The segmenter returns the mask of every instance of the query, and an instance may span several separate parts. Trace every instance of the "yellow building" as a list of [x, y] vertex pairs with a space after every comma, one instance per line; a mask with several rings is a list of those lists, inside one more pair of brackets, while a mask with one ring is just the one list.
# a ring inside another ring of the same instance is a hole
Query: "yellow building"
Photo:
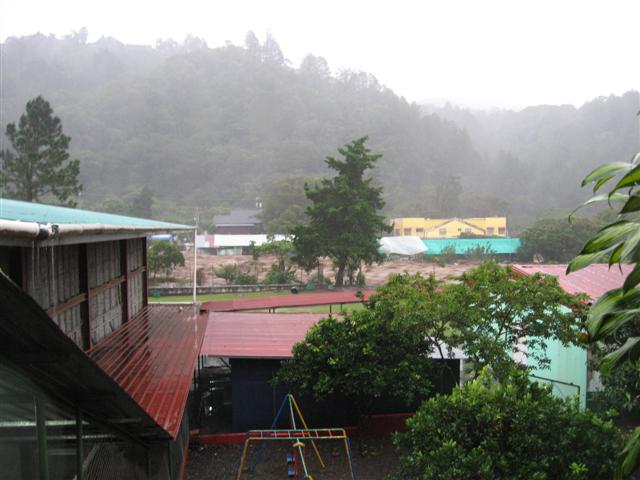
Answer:
[[393, 234], [396, 236], [417, 236], [423, 238], [453, 238], [467, 235], [486, 236], [495, 236], [504, 237], [508, 236], [507, 223], [507, 217], [491, 217], [436, 219], [432, 219], [417, 217], [393, 218]]

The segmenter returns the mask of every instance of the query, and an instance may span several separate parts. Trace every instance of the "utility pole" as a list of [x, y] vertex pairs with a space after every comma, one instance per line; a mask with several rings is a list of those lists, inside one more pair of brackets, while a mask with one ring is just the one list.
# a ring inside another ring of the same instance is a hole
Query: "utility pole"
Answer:
[[194, 238], [194, 248], [193, 271], [193, 301], [194, 305], [197, 303], [196, 298], [197, 300], [197, 234], [198, 230], [199, 216], [198, 207], [196, 207], [195, 219]]

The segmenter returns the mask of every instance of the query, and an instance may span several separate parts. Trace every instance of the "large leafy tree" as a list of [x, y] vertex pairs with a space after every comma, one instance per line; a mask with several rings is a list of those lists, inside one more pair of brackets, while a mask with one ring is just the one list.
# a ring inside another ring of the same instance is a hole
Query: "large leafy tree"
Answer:
[[49, 104], [41, 95], [26, 103], [26, 112], [21, 116], [17, 128], [14, 122], [6, 125], [6, 135], [10, 142], [12, 149], [6, 149], [0, 152], [0, 156], [3, 160], [3, 166], [0, 177], [8, 195], [21, 200], [36, 202], [52, 196], [63, 205], [75, 206], [74, 198], [82, 189], [78, 179], [79, 171], [79, 160], [70, 158], [68, 151], [70, 138], [63, 134], [61, 121], [54, 113]]
[[337, 393], [350, 399], [359, 413], [367, 414], [376, 398], [391, 396], [405, 401], [409, 404], [426, 396], [432, 385], [430, 380], [437, 369], [431, 357], [436, 348], [436, 342], [445, 331], [438, 322], [425, 322], [422, 316], [436, 290], [436, 284], [433, 278], [394, 276], [388, 285], [370, 299], [363, 310], [354, 311], [343, 318], [326, 318], [310, 329], [304, 340], [294, 346], [292, 359], [284, 362], [278, 374], [278, 379], [299, 391], [311, 394], [318, 400]]
[[[615, 162], [598, 167], [583, 179], [582, 186], [593, 184], [593, 195], [584, 205], [603, 203], [613, 206], [619, 215], [616, 220], [600, 229], [584, 246], [580, 253], [570, 263], [567, 270], [570, 274], [593, 263], [606, 262], [610, 265], [627, 263], [635, 266], [628, 275], [622, 287], [608, 291], [593, 304], [588, 314], [587, 323], [590, 342], [598, 344], [604, 343], [615, 346], [602, 360], [600, 367], [603, 374], [608, 375], [618, 370], [628, 369], [640, 360], [640, 336], [638, 332], [640, 313], [640, 224], [637, 217], [640, 209], [640, 152], [628, 162]], [[621, 455], [619, 467], [616, 472], [616, 478], [627, 478], [640, 467], [640, 426], [633, 433]], [[612, 185], [607, 193], [598, 193], [607, 184]]]
[[170, 242], [162, 241], [151, 241], [148, 250], [148, 266], [154, 277], [159, 273], [162, 272], [168, 277], [175, 266], [184, 266], [185, 262], [184, 257], [176, 245]]
[[381, 233], [390, 231], [390, 227], [378, 212], [383, 208], [382, 188], [373, 186], [371, 177], [366, 176], [368, 170], [374, 168], [376, 162], [382, 155], [373, 153], [364, 145], [368, 137], [362, 137], [337, 150], [343, 158], [327, 157], [326, 162], [329, 168], [336, 171], [337, 175], [330, 179], [323, 179], [316, 187], [305, 186], [306, 197], [313, 203], [306, 209], [310, 224], [295, 226], [292, 230], [299, 263], [305, 266], [314, 265], [318, 257], [328, 256], [333, 260], [336, 268], [336, 286], [342, 286], [346, 272], [359, 269], [362, 262], [370, 264], [383, 258], [378, 251], [378, 238]]
[[559, 285], [556, 278], [551, 276], [533, 275], [514, 278], [509, 267], [503, 267], [491, 260], [461, 276], [460, 283], [447, 286], [442, 291], [442, 303], [449, 305], [452, 333], [450, 341], [462, 348], [478, 370], [488, 365], [498, 378], [506, 378], [517, 365], [513, 355], [520, 356], [527, 364], [543, 368], [548, 366], [550, 361], [546, 354], [547, 339], [558, 339], [564, 344], [577, 343], [582, 323], [582, 297], [566, 294]]
[[408, 422], [409, 430], [396, 436], [396, 441], [406, 453], [401, 457], [400, 468], [392, 478], [397, 479], [448, 480], [507, 480], [518, 479], [597, 480], [611, 478], [616, 450], [620, 445], [620, 433], [613, 424], [586, 410], [582, 410], [575, 401], [555, 398], [548, 387], [529, 382], [526, 373], [514, 371], [499, 385], [488, 372], [482, 374], [479, 379], [467, 383], [447, 396], [437, 396], [426, 401]]
[[518, 251], [519, 258], [530, 262], [536, 256], [541, 256], [545, 262], [566, 262], [573, 258], [580, 250], [585, 241], [597, 230], [596, 222], [588, 219], [577, 219], [570, 223], [565, 219], [548, 218], [539, 220], [524, 230], [520, 236], [521, 245]]

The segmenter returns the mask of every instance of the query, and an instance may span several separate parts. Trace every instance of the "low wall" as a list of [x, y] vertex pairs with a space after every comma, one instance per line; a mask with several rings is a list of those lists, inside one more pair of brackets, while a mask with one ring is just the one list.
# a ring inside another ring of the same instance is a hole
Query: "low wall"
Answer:
[[[277, 284], [265, 285], [260, 284], [256, 285], [225, 285], [203, 286], [197, 287], [197, 295], [207, 294], [230, 293], [241, 293], [267, 291], [276, 291], [289, 290], [295, 286], [302, 289], [305, 287], [298, 284]], [[149, 296], [161, 295], [161, 297], [170, 296], [177, 296], [192, 295], [193, 291], [193, 286], [165, 287], [158, 287], [148, 286], [148, 292]]]

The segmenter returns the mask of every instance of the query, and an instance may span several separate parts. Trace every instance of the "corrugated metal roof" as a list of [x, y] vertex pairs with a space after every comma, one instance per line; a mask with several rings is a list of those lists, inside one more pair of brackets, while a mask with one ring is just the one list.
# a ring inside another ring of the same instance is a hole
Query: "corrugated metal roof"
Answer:
[[240, 210], [235, 210], [225, 215], [217, 215], [213, 217], [213, 223], [217, 226], [250, 226], [263, 223], [258, 217], [260, 210], [254, 209], [238, 209]]
[[35, 203], [0, 198], [0, 219], [5, 220], [40, 223], [45, 224], [100, 224], [107, 226], [146, 228], [150, 230], [170, 230], [193, 229], [193, 227], [185, 225], [106, 213]]
[[421, 239], [427, 248], [427, 254], [440, 255], [443, 250], [451, 245], [455, 247], [456, 254], [464, 254], [469, 250], [480, 246], [491, 249], [495, 254], [515, 254], [520, 245], [520, 238], [443, 238], [441, 239]]
[[0, 271], [0, 350], [3, 362], [7, 365], [14, 364], [48, 395], [66, 404], [80, 402], [83, 413], [104, 423], [124, 419], [133, 419], [137, 421], [118, 423], [118, 429], [138, 437], [145, 434], [147, 441], [150, 434], [158, 438], [167, 438], [167, 434], [147, 412], [122, 389], [66, 335], [31, 297]]
[[566, 264], [545, 265], [541, 264], [513, 264], [512, 268], [516, 274], [525, 275], [530, 275], [534, 273], [540, 273], [550, 275], [557, 277], [560, 285], [567, 293], [572, 294], [582, 293], [587, 295], [594, 301], [607, 291], [613, 289], [621, 287], [626, 277], [633, 270], [633, 265], [614, 266], [610, 267], [606, 264], [594, 264], [566, 276]]
[[201, 352], [202, 355], [207, 355], [234, 358], [290, 358], [292, 354], [292, 348], [294, 344], [302, 340], [310, 327], [326, 316], [325, 314], [291, 313], [278, 314], [268, 313], [228, 313], [212, 312], [209, 316], [208, 324]]
[[332, 292], [325, 292], [265, 297], [249, 298], [221, 301], [207, 302], [203, 304], [202, 308], [210, 311], [227, 312], [250, 310], [293, 307], [301, 307], [319, 305], [357, 303], [368, 300], [371, 296], [377, 292], [370, 290], [362, 292], [364, 296], [363, 299], [356, 296], [356, 292], [352, 291]]
[[201, 315], [196, 307], [186, 306], [163, 305], [146, 307], [143, 311], [87, 353], [126, 392], [174, 439], [177, 435], [183, 415], [197, 357], [201, 348], [206, 328], [207, 315]]

